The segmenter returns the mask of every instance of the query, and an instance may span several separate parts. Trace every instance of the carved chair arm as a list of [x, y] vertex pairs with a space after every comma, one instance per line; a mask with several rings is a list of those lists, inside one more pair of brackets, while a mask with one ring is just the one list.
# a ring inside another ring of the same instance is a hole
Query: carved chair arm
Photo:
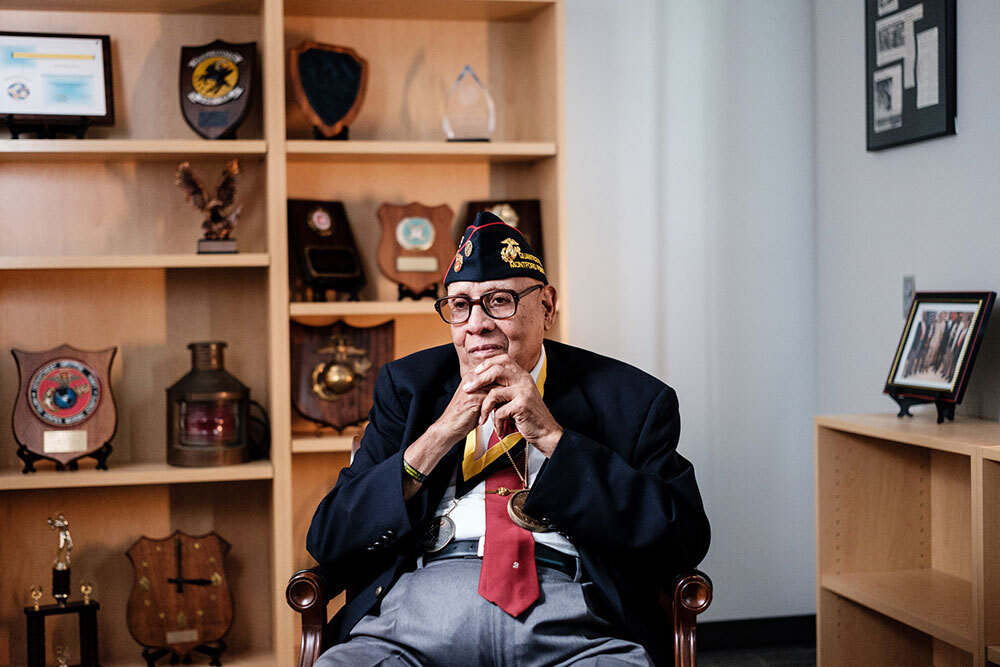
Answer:
[[286, 588], [286, 599], [290, 607], [301, 615], [301, 626], [302, 630], [298, 666], [303, 667], [311, 667], [322, 651], [323, 630], [327, 620], [327, 587], [320, 567], [297, 571], [291, 578]]
[[680, 575], [675, 579], [672, 600], [674, 640], [674, 655], [676, 667], [696, 667], [696, 616], [706, 610], [712, 601], [713, 586], [709, 577], [701, 571], [691, 570]]

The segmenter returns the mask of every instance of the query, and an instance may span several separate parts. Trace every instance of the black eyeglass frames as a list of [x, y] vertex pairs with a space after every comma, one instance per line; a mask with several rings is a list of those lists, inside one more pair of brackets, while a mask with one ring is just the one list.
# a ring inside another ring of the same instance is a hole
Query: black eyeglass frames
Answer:
[[536, 290], [543, 288], [544, 284], [536, 284], [520, 292], [504, 289], [492, 290], [485, 293], [475, 300], [465, 296], [452, 296], [439, 299], [435, 302], [435, 308], [445, 323], [452, 324], [462, 324], [470, 318], [473, 305], [479, 305], [487, 315], [494, 319], [507, 319], [512, 317], [516, 314], [519, 301], [526, 295]]

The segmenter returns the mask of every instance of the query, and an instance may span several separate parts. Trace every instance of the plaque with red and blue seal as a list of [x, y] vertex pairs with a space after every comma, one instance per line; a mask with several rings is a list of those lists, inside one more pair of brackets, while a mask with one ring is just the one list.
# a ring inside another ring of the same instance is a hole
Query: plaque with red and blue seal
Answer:
[[18, 367], [20, 388], [13, 416], [14, 435], [19, 445], [17, 454], [24, 462], [24, 472], [35, 472], [34, 462], [45, 459], [54, 460], [57, 470], [78, 468], [77, 459], [92, 455], [97, 461], [97, 469], [107, 469], [106, 460], [111, 451], [110, 441], [116, 430], [117, 416], [109, 382], [110, 370], [116, 348], [94, 351], [80, 350], [67, 344], [47, 351], [35, 352], [12, 349]]

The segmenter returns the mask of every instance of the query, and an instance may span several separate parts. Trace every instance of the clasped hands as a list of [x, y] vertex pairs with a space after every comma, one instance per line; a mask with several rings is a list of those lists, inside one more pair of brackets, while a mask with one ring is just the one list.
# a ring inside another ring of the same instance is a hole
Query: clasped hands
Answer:
[[[533, 378], [506, 353], [489, 358], [463, 374], [459, 385], [444, 412], [425, 434], [407, 448], [404, 455], [407, 462], [426, 474], [434, 467], [452, 445], [490, 418], [491, 411], [498, 426], [503, 419], [512, 420], [526, 441], [547, 457], [551, 456], [562, 435], [563, 431], [544, 403]], [[406, 479], [405, 496], [410, 498], [418, 485]]]

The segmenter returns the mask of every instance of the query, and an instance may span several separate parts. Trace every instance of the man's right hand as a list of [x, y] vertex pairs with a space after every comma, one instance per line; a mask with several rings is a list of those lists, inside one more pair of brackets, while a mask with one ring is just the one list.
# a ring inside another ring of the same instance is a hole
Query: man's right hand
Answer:
[[[403, 455], [406, 462], [425, 475], [429, 474], [456, 442], [466, 437], [469, 432], [478, 427], [481, 407], [491, 387], [482, 387], [470, 392], [463, 388], [472, 378], [471, 372], [464, 375], [444, 412], [427, 430], [424, 434], [406, 448]], [[419, 489], [421, 484], [411, 477], [404, 476], [404, 499], [409, 500]]]

